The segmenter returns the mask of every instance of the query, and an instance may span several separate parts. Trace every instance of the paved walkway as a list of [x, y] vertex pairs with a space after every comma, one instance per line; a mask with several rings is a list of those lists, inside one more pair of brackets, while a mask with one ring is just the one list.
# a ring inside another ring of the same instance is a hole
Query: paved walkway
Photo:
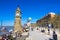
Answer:
[[17, 37], [16, 40], [25, 40], [26, 38], [27, 36], [28, 38], [28, 32], [24, 32], [22, 35], [22, 37]]
[[49, 37], [43, 33], [40, 33], [39, 30], [34, 29], [34, 31], [29, 31], [29, 37], [25, 39], [28, 40], [49, 40], [50, 37]]
[[17, 37], [16, 40], [25, 40], [26, 36], [21, 36], [23, 37]]
[[[36, 29], [35, 27], [34, 31], [29, 31], [29, 37], [25, 39], [28, 40], [49, 40], [50, 37], [51, 39], [53, 34], [53, 30], [54, 29], [50, 30], [50, 35], [48, 35], [48, 33], [47, 29], [45, 29], [45, 33], [43, 33], [41, 32], [41, 28], [38, 29], [40, 30], [36, 30]], [[60, 33], [57, 32], [59, 31], [56, 31], [58, 39], [59, 40], [60, 40]]]
[[[50, 35], [48, 35], [48, 29], [47, 28], [43, 28], [45, 29], [45, 34], [52, 37], [53, 33], [53, 29], [50, 29]], [[55, 29], [55, 31], [57, 35], [58, 40], [60, 40], [60, 36], [59, 29]], [[40, 32], [42, 28], [39, 28]]]
[[16, 40], [24, 40], [29, 36], [25, 36], [25, 35], [21, 37], [17, 37]]

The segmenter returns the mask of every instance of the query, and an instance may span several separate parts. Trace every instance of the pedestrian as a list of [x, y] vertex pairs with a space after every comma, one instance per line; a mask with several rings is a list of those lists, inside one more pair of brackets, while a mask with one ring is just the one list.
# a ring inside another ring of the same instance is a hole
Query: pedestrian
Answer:
[[33, 31], [33, 28], [30, 29]]
[[38, 26], [37, 29], [38, 31]]
[[48, 36], [50, 33], [50, 29], [48, 27]]
[[49, 24], [48, 25], [48, 36], [50, 33], [51, 23]]
[[53, 40], [57, 40], [57, 33], [56, 35], [55, 31], [53, 31]]

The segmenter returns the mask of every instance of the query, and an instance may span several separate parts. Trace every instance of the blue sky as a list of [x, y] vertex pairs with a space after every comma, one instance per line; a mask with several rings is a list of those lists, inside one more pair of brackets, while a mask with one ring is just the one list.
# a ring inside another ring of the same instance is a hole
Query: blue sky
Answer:
[[11, 26], [14, 25], [15, 12], [16, 12], [17, 5], [21, 6], [20, 7], [21, 12], [22, 10], [22, 24], [26, 23], [28, 18], [31, 17], [32, 18], [31, 22], [34, 22], [35, 24], [36, 20], [40, 19], [44, 16], [50, 12], [56, 12], [54, 13], [59, 14], [60, 12], [60, 1], [58, 0], [0, 0], [0, 23], [1, 25], [1, 20], [3, 20], [3, 25], [7, 26]]

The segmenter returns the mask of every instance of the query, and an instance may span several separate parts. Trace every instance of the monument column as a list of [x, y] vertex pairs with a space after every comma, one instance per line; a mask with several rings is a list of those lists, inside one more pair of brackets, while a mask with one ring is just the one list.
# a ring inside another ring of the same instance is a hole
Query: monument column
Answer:
[[17, 33], [22, 33], [22, 29], [21, 20], [21, 12], [18, 6], [17, 8], [15, 17], [14, 28], [14, 32]]

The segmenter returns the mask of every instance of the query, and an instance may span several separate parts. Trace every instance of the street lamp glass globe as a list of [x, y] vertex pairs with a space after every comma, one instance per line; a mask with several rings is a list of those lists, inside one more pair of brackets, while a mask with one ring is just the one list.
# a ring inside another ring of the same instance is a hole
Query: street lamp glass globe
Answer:
[[29, 20], [31, 20], [31, 17], [29, 17]]

